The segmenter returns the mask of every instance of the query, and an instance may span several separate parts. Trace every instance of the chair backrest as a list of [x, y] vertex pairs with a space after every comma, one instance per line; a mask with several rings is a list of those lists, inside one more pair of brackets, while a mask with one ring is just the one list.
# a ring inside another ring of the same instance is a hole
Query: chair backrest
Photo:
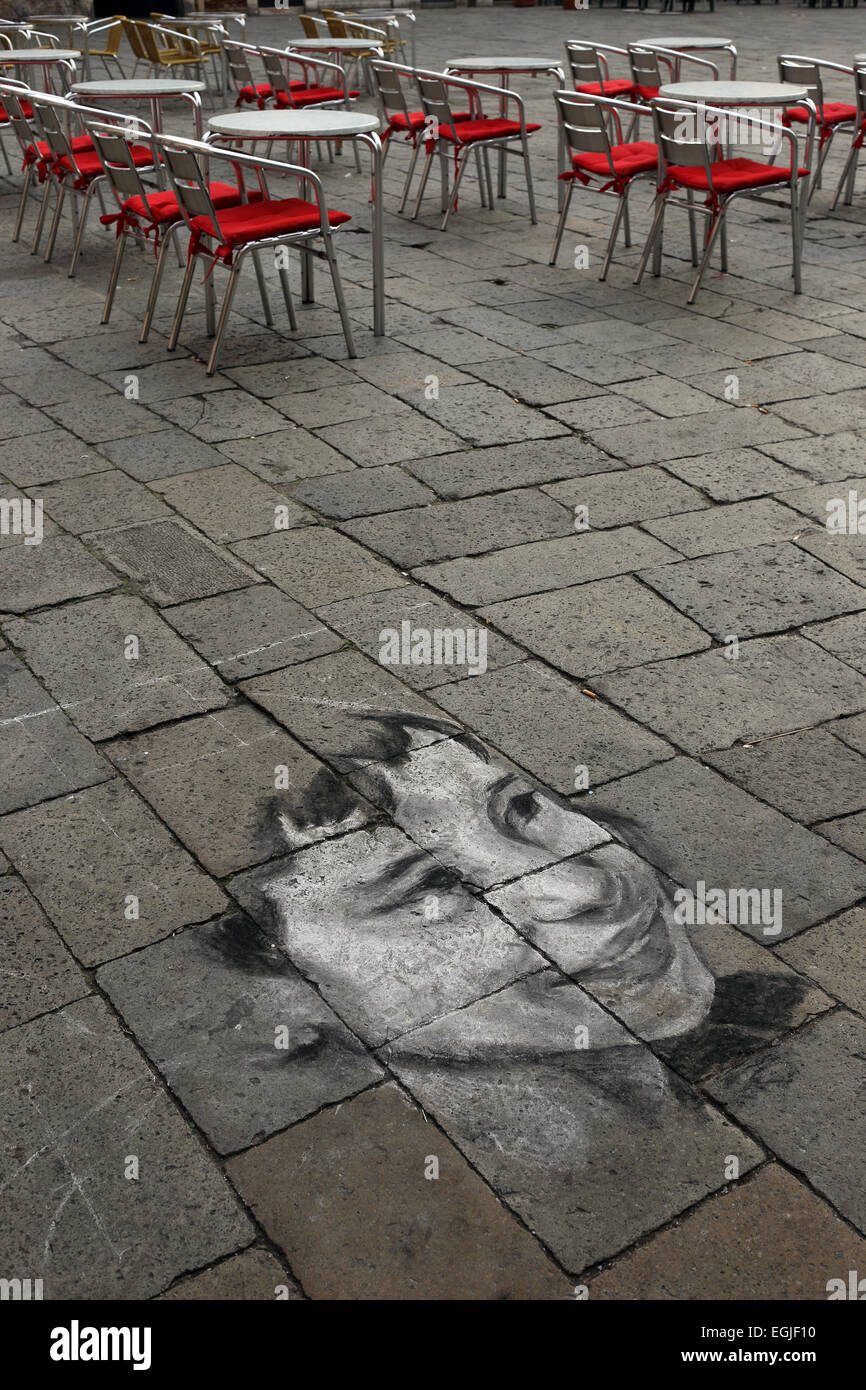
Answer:
[[31, 93], [26, 84], [10, 79], [3, 78], [0, 82], [0, 102], [21, 148], [22, 154], [26, 155], [33, 143], [33, 134], [27, 113], [22, 103], [29, 100]]
[[426, 118], [435, 122], [437, 126], [451, 127], [454, 123], [450, 103], [447, 80], [441, 75], [425, 73], [415, 73], [421, 104]]
[[854, 78], [856, 99], [858, 110], [858, 117], [862, 120], [866, 115], [866, 64], [854, 67]]
[[159, 64], [163, 51], [158, 40], [157, 31], [154, 27], [143, 21], [136, 21], [135, 25], [147, 62]]
[[819, 119], [823, 119], [823, 86], [818, 63], [800, 58], [785, 56], [778, 56], [779, 79], [783, 83], [793, 84], [806, 89], [808, 97], [815, 103], [818, 113]]
[[350, 37], [345, 21], [337, 17], [329, 12], [326, 17], [328, 31], [331, 36], [337, 38], [346, 38]]
[[559, 91], [553, 93], [564, 139], [569, 151], [574, 154], [600, 154], [606, 157], [612, 177], [615, 173], [608, 130], [611, 104], [597, 102], [585, 95]]
[[586, 43], [570, 41], [565, 44], [567, 58], [574, 87], [595, 83], [600, 83], [605, 79], [599, 55], [594, 47]]
[[322, 34], [327, 32], [327, 26], [323, 21], [310, 15], [303, 14], [298, 16], [303, 29], [304, 35], [309, 38], [319, 38]]
[[249, 59], [256, 51], [249, 46], [238, 41], [228, 40], [224, 46], [225, 53], [231, 80], [239, 92], [242, 87], [250, 86], [255, 87], [255, 83]]
[[141, 198], [146, 209], [150, 212], [149, 198], [162, 190], [147, 189], [135, 164], [131, 145], [149, 144], [152, 134], [151, 128], [142, 121], [127, 122], [123, 127], [105, 123], [103, 119], [90, 119], [84, 116], [83, 123], [86, 133], [90, 136], [110, 185], [120, 207], [128, 199], [135, 196]]
[[627, 50], [632, 79], [636, 87], [642, 87], [657, 90], [662, 83], [658, 57], [651, 50], [643, 49], [636, 45], [629, 45]]
[[63, 109], [70, 110], [69, 104], [60, 105], [49, 99], [42, 93], [30, 92], [28, 99], [33, 109], [35, 122], [54, 159], [66, 159], [71, 169], [77, 174], [79, 170], [71, 142], [69, 127], [61, 120], [60, 113]]
[[173, 146], [169, 137], [162, 137], [159, 143], [171, 184], [184, 218], [188, 225], [198, 216], [209, 218], [222, 243], [224, 239], [216, 211], [211, 198], [206, 178], [193, 151]]
[[381, 117], [385, 126], [389, 125], [389, 118], [394, 115], [406, 117], [408, 130], [408, 119], [410, 112], [405, 92], [401, 80], [401, 70], [397, 66], [381, 60], [374, 59], [368, 64], [380, 108]]
[[663, 99], [653, 103], [653, 115], [659, 152], [665, 165], [696, 167], [704, 169], [710, 189], [712, 189], [712, 161], [720, 148], [717, 137], [719, 117], [702, 107], [681, 104]]
[[148, 61], [149, 55], [144, 45], [138, 24], [135, 20], [123, 16], [121, 23], [134, 56], [138, 59]]
[[285, 55], [281, 50], [265, 47], [258, 47], [257, 52], [265, 71], [266, 77], [275, 98], [278, 91], [291, 102], [290, 82]]
[[119, 16], [106, 25], [104, 21], [99, 21], [94, 25], [87, 25], [87, 35], [97, 36], [103, 40], [102, 52], [110, 56], [118, 56], [123, 34], [123, 21]]

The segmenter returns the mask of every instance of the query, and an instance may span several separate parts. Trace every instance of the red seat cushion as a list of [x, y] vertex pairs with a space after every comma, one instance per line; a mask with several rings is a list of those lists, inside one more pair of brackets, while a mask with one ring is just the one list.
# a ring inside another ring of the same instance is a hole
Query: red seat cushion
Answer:
[[[19, 102], [24, 117], [28, 119], [32, 118], [33, 112], [32, 106], [28, 101], [23, 100]], [[0, 123], [8, 123], [10, 118], [4, 106], [0, 102]]]
[[[155, 190], [148, 195], [146, 208], [142, 198], [136, 195], [125, 200], [123, 207], [124, 211], [159, 225], [178, 220], [181, 216], [179, 205], [173, 191]], [[240, 202], [241, 196], [237, 188], [233, 185], [221, 182], [214, 182], [208, 185], [211, 199], [218, 210]], [[262, 201], [263, 194], [258, 190], [248, 192], [248, 198], [253, 202]]]
[[653, 87], [636, 84], [635, 91], [643, 100], [648, 101], [658, 97], [659, 91], [659, 87]]
[[[394, 113], [389, 116], [389, 126], [395, 130], [409, 130], [416, 131], [424, 128], [426, 117], [423, 111], [409, 112], [408, 118], [402, 113]], [[470, 112], [452, 112], [455, 123], [464, 122], [470, 119]]]
[[[839, 102], [824, 102], [823, 107], [824, 125], [835, 125], [855, 120], [857, 116], [857, 109], [855, 105]], [[808, 123], [811, 115], [806, 107], [793, 107], [786, 110], [783, 117], [784, 122]]]
[[593, 83], [578, 85], [574, 90], [590, 95], [607, 97], [612, 98], [629, 96], [634, 90], [634, 83], [628, 79], [611, 79], [598, 83]]
[[[656, 170], [658, 162], [657, 146], [652, 142], [640, 141], [611, 147], [611, 157], [614, 168], [614, 174], [623, 177], [631, 177], [641, 173]], [[610, 165], [605, 155], [601, 153], [572, 153], [572, 161], [575, 168], [599, 176], [611, 177]], [[568, 178], [572, 176], [567, 172], [560, 177]]]
[[[90, 137], [86, 135], [73, 136], [70, 142], [74, 153], [77, 155], [86, 151], [94, 151], [93, 143]], [[36, 149], [40, 158], [49, 158], [51, 154], [51, 148], [47, 141], [36, 141]]]
[[[226, 210], [220, 218], [220, 227], [227, 246], [236, 246], [254, 240], [318, 228], [320, 224], [319, 211], [315, 204], [296, 198], [268, 200], [252, 204], [243, 204]], [[208, 217], [203, 215], [192, 219], [192, 225], [197, 232], [220, 240], [219, 234]], [[351, 219], [349, 214], [330, 210], [327, 215], [331, 226], [337, 226]]]
[[[78, 173], [89, 179], [104, 173], [99, 157], [94, 149], [83, 148], [79, 151], [74, 149], [74, 138], [72, 142]], [[152, 167], [156, 160], [155, 154], [149, 147], [141, 145], [128, 145], [135, 167]], [[67, 172], [73, 172], [72, 162], [64, 155], [59, 161], [59, 166]]]
[[[719, 160], [711, 165], [713, 186], [717, 192], [726, 193], [744, 189], [788, 182], [791, 174], [790, 167], [783, 167], [741, 157]], [[684, 187], [697, 190], [710, 191], [705, 168], [688, 166], [668, 166], [667, 177]], [[809, 170], [800, 167], [797, 171], [798, 177], [809, 177]]]
[[254, 87], [248, 84], [238, 90], [237, 104], [244, 102], [253, 102], [262, 99], [270, 98], [272, 94], [272, 86], [268, 83], [261, 83]]
[[[343, 101], [344, 93], [342, 89], [334, 87], [324, 87], [318, 86], [306, 87], [301, 84], [296, 88], [292, 83], [291, 98], [291, 106], [298, 108], [328, 102]], [[284, 92], [277, 92], [277, 105], [286, 106], [290, 104]], [[356, 98], [359, 94], [358, 90], [348, 91], [349, 98]]]
[[[461, 121], [458, 128], [443, 125], [438, 128], [440, 137], [453, 143], [466, 144], [481, 140], [503, 139], [519, 137], [521, 133], [520, 123], [500, 117], [486, 117], [480, 119]], [[528, 134], [541, 128], [540, 124], [527, 122], [525, 128]]]

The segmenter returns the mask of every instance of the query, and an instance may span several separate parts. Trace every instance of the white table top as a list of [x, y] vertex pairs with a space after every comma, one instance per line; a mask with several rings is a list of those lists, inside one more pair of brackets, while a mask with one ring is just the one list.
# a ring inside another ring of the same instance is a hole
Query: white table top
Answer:
[[33, 49], [0, 50], [0, 64], [7, 65], [16, 63], [33, 64], [78, 60], [81, 56], [80, 51], [75, 49], [43, 48]]
[[206, 85], [203, 81], [180, 79], [108, 79], [74, 82], [71, 90], [78, 95], [103, 96], [107, 97], [140, 96], [144, 99], [160, 96], [169, 96], [204, 91]]
[[652, 39], [630, 40], [634, 45], [645, 49], [665, 48], [675, 51], [687, 51], [703, 49], [718, 50], [729, 46], [733, 47], [733, 40], [726, 38], [702, 36], [683, 37], [656, 37]]
[[361, 38], [330, 38], [326, 36], [314, 39], [293, 40], [289, 46], [289, 50], [312, 51], [326, 52], [324, 51], [377, 50], [381, 48], [381, 41]]
[[91, 23], [91, 17], [83, 15], [52, 15], [34, 14], [26, 16], [24, 23], [37, 30], [43, 25], [53, 25], [60, 26], [78, 23]]
[[[360, 23], [364, 22], [364, 16], [371, 18], [405, 17], [415, 19], [415, 13], [413, 10], [404, 8], [396, 8], [394, 9], [376, 9], [370, 10], [366, 9], [360, 12], [352, 12], [350, 22]], [[341, 12], [347, 14], [350, 12]]]
[[338, 138], [378, 131], [380, 124], [378, 116], [358, 112], [331, 110], [266, 110], [228, 112], [208, 118], [208, 126], [216, 134], [238, 138], [286, 137], [291, 138]]
[[517, 72], [546, 71], [562, 67], [557, 60], [549, 57], [543, 58], [536, 56], [521, 57], [511, 56], [469, 56], [450, 60], [447, 65], [447, 71], [472, 71], [476, 72], [489, 71]]
[[807, 89], [794, 84], [754, 81], [698, 81], [667, 84], [660, 87], [659, 97], [706, 103], [711, 106], [764, 105], [790, 106], [803, 99], [808, 95]]

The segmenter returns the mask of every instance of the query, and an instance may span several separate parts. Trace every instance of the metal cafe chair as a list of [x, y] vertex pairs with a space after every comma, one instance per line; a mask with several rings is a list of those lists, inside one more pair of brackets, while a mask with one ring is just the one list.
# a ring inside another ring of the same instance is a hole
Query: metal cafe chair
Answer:
[[[663, 49], [642, 49], [639, 43], [629, 43], [627, 51], [634, 88], [633, 100], [637, 102], [648, 102], [657, 97], [662, 84], [673, 80], [674, 63], [677, 69], [684, 63], [688, 62], [704, 70], [696, 76], [719, 80], [719, 67], [710, 60], [696, 55]], [[665, 65], [667, 72], [663, 78], [660, 64]]]
[[[28, 196], [35, 196], [33, 185], [34, 170], [40, 157], [49, 151], [38, 151], [32, 126], [33, 110], [29, 100], [30, 88], [24, 83], [10, 78], [0, 77], [0, 137], [6, 130], [11, 130], [20, 148], [22, 159], [22, 169], [25, 176], [19, 200], [15, 224], [11, 240], [17, 243], [21, 230]], [[5, 143], [0, 141], [10, 174], [11, 170]]]
[[589, 95], [598, 95], [626, 100], [633, 100], [635, 84], [633, 78], [610, 78], [607, 54], [627, 55], [627, 50], [617, 46], [577, 41], [568, 41], [565, 47], [574, 90]]
[[[780, 82], [794, 84], [805, 89], [817, 112], [819, 143], [818, 161], [812, 178], [808, 196], [809, 202], [821, 181], [822, 171], [836, 131], [844, 126], [852, 126], [852, 133], [856, 128], [858, 106], [852, 103], [826, 101], [824, 95], [822, 70], [827, 69], [853, 77], [852, 67], [823, 60], [793, 55], [784, 55], [777, 58]], [[782, 125], [808, 125], [813, 117], [808, 105], [798, 104], [783, 111]]]
[[[654, 274], [660, 274], [664, 215], [668, 204], [685, 208], [690, 214], [701, 213], [707, 220], [703, 254], [687, 302], [694, 302], [731, 202], [738, 197], [759, 197], [763, 190], [787, 192], [790, 209], [795, 293], [801, 293], [802, 204], [805, 211], [805, 196], [800, 189], [800, 181], [810, 177], [813, 123], [810, 127], [805, 166], [799, 166], [797, 139], [788, 128], [757, 116], [691, 102], [665, 98], [653, 101], [652, 107], [659, 158], [657, 180], [656, 209], [634, 282], [640, 283], [652, 252], [654, 256]], [[740, 144], [744, 135], [759, 130], [766, 145], [772, 140], [774, 149], [787, 142], [790, 162], [787, 167], [765, 160], [725, 155], [726, 140], [720, 140], [719, 131], [735, 120]], [[677, 197], [679, 190], [705, 195], [702, 204]], [[727, 271], [727, 248], [722, 241], [722, 269]]]
[[[599, 280], [606, 279], [621, 223], [623, 227], [626, 247], [631, 245], [628, 215], [628, 196], [634, 179], [656, 175], [658, 167], [658, 150], [655, 143], [644, 140], [623, 140], [621, 129], [623, 119], [628, 117], [630, 132], [642, 116], [645, 120], [652, 115], [647, 107], [573, 92], [555, 92], [554, 96], [568, 162], [558, 177], [567, 183], [567, 194], [560, 213], [550, 259], [551, 266], [556, 263], [576, 181], [588, 187], [594, 179], [601, 184], [595, 191], [616, 197], [618, 202]], [[611, 124], [619, 137], [619, 141], [611, 141]]]
[[[411, 110], [403, 80], [415, 81], [417, 69], [382, 60], [374, 59], [368, 64], [378, 104], [382, 127], [383, 163], [395, 137], [401, 136], [412, 145], [412, 153], [404, 183], [398, 213], [402, 214], [405, 209], [427, 121], [424, 110]], [[470, 119], [470, 111], [454, 111], [453, 115], [455, 123]], [[483, 174], [479, 157], [479, 181], [484, 198]]]
[[[302, 256], [316, 255], [328, 261], [348, 355], [356, 355], [332, 238], [332, 230], [350, 220], [350, 215], [327, 207], [320, 178], [306, 168], [202, 142], [161, 135], [153, 140], [164, 160], [171, 184], [190, 234], [187, 263], [168, 346], [176, 348], [197, 261], [205, 263], [205, 303], [208, 331], [215, 337], [207, 367], [208, 376], [216, 370], [239, 274], [250, 256], [257, 267], [259, 253], [284, 247], [297, 250]], [[310, 188], [313, 198], [264, 198], [217, 210], [202, 168], [215, 159], [227, 160], [236, 170], [249, 171], [264, 182], [268, 174], [287, 176]], [[216, 319], [213, 274], [217, 266], [230, 271], [218, 323]], [[289, 321], [293, 329], [297, 326], [285, 265], [277, 264]]]
[[866, 135], [866, 66], [855, 66], [853, 74], [854, 78], [857, 113], [852, 141], [833, 200], [830, 205], [830, 211], [835, 210], [843, 187], [845, 187], [844, 205], [848, 206], [852, 203], [860, 154]]
[[[494, 206], [488, 155], [491, 148], [523, 159], [531, 221], [535, 225], [537, 221], [527, 136], [541, 128], [537, 123], [526, 123], [524, 100], [513, 90], [419, 69], [414, 74], [427, 127], [431, 134], [425, 139], [426, 159], [413, 212], [413, 220], [417, 220], [434, 153], [442, 158], [443, 176], [443, 193], [447, 180], [447, 155], [453, 153], [455, 168], [453, 187], [443, 211], [441, 230], [445, 232], [451, 214], [456, 211], [460, 184], [470, 155], [478, 151], [482, 162], [489, 206]], [[452, 91], [461, 93], [465, 102], [468, 94], [472, 114], [469, 120], [458, 121], [449, 101]], [[483, 98], [497, 98], [501, 114], [511, 103], [516, 107], [517, 119], [509, 119], [504, 114], [490, 115], [483, 112]], [[511, 148], [517, 141], [520, 147], [516, 150]]]
[[[46, 194], [43, 201], [34, 239], [33, 252], [38, 249], [47, 210], [48, 192], [53, 183], [56, 188], [56, 204], [44, 257], [46, 263], [51, 260], [59, 227], [61, 214], [68, 193], [80, 201], [73, 249], [68, 272], [69, 278], [75, 274], [93, 195], [107, 179], [89, 134], [83, 131], [77, 139], [71, 135], [72, 125], [91, 113], [92, 108], [82, 107], [68, 100], [32, 92], [29, 97], [37, 124], [43, 135], [47, 151], [43, 158], [47, 169]], [[151, 144], [138, 143], [131, 147], [137, 168], [155, 172], [157, 167]], [[125, 119], [117, 113], [114, 118], [119, 124]]]

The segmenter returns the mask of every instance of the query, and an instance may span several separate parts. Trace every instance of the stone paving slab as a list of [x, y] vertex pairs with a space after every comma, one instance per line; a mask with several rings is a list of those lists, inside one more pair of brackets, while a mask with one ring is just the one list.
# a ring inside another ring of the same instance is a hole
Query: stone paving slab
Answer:
[[641, 578], [720, 641], [732, 634], [742, 638], [783, 630], [795, 623], [808, 622], [866, 608], [866, 591], [793, 545], [783, 542], [724, 553], [642, 572]]
[[866, 1028], [862, 1020], [844, 1010], [838, 1010], [785, 1039], [771, 1054], [734, 1070], [710, 1084], [709, 1089], [733, 1115], [766, 1140], [783, 1161], [805, 1176], [812, 1187], [829, 1199], [840, 1212], [862, 1232], [866, 1226], [866, 1204], [863, 1185], [864, 1119], [858, 1100], [864, 1077], [863, 1045]]
[[643, 467], [612, 474], [608, 473], [568, 479], [545, 488], [550, 495], [570, 508], [584, 507], [589, 525], [593, 528], [617, 527], [629, 523], [677, 513], [688, 513], [707, 506], [706, 500], [694, 489], [676, 480], [659, 468]]
[[353, 540], [330, 528], [320, 526], [286, 532], [280, 531], [263, 538], [239, 542], [233, 548], [236, 554], [303, 606], [317, 610], [353, 595], [374, 593], [379, 590], [390, 589], [404, 582], [399, 573], [375, 558]]
[[[249, 1243], [254, 1230], [226, 1182], [102, 1001], [89, 998], [0, 1037], [0, 1089], [3, 1131], [16, 1134], [16, 1147], [3, 1153], [2, 1176], [6, 1190], [0, 1247], [4, 1268], [30, 1270], [43, 1280], [46, 1299], [77, 1298], [81, 1293], [82, 1268], [87, 1270], [87, 1298], [137, 1299], [155, 1295], [181, 1274]], [[130, 1149], [140, 1164], [138, 1180], [125, 1179]]]
[[[862, 477], [864, 472], [863, 431], [838, 431], [831, 429], [825, 436], [761, 444], [761, 450], [769, 456], [804, 472], [807, 476], [820, 482], [831, 482], [854, 474]], [[847, 423], [847, 414], [839, 410], [833, 423]]]
[[[811, 823], [866, 809], [865, 763], [862, 755], [840, 743], [829, 730], [813, 729], [779, 738], [770, 738], [749, 747], [707, 754], [706, 759], [712, 766], [751, 793], [775, 806], [793, 819]], [[808, 778], [803, 776], [804, 768], [810, 769]]]
[[96, 549], [116, 568], [137, 582], [143, 593], [161, 606], [190, 600], [241, 587], [256, 580], [255, 572], [227, 556], [184, 522], [172, 519], [94, 533], [88, 538]]
[[31, 488], [57, 480], [107, 470], [109, 466], [102, 453], [90, 448], [74, 435], [64, 430], [51, 429], [31, 438], [17, 440], [14, 451], [4, 451], [3, 470], [12, 482], [23, 488]]
[[724, 780], [718, 774], [687, 758], [675, 758], [634, 774], [599, 791], [597, 809], [630, 816], [646, 827], [647, 856], [672, 878], [694, 892], [698, 880], [709, 888], [756, 889], [782, 893], [782, 929], [765, 933], [766, 923], [738, 922], [739, 929], [766, 945], [773, 945], [856, 902], [866, 893], [866, 866]]
[[658, 564], [681, 559], [678, 552], [632, 527], [620, 527], [609, 531], [587, 532], [498, 549], [489, 554], [452, 560], [443, 564], [421, 567], [413, 570], [413, 577], [447, 593], [458, 602], [475, 605], [561, 588], [640, 569], [649, 564]]
[[547, 536], [568, 534], [573, 528], [573, 518], [565, 508], [534, 488], [501, 492], [495, 496], [439, 503], [433, 508], [414, 508], [400, 512], [387, 512], [381, 517], [367, 517], [346, 523], [345, 529], [357, 540], [401, 566], [408, 568], [457, 555], [472, 554], [488, 549], [492, 536], [502, 546], [540, 539]]
[[4, 650], [0, 655], [0, 777], [0, 815], [110, 778], [110, 768], [11, 652]]
[[[96, 978], [174, 1092], [221, 1154], [246, 1148], [326, 1105], [343, 1099], [381, 1078], [381, 1069], [276, 948], [266, 944], [250, 921], [238, 916], [181, 933], [101, 969]], [[239, 990], [238, 969], [244, 984]]]
[[251, 1300], [270, 1301], [277, 1297], [289, 1301], [303, 1301], [303, 1295], [275, 1258], [266, 1250], [252, 1248], [232, 1257], [197, 1275], [181, 1280], [167, 1292], [159, 1296], [159, 1301], [244, 1301]]
[[817, 1301], [826, 1299], [829, 1280], [841, 1277], [847, 1284], [848, 1270], [861, 1268], [866, 1254], [865, 1244], [810, 1188], [776, 1164], [766, 1165], [752, 1178], [708, 1202], [590, 1281], [589, 1300], [752, 1300]]
[[646, 522], [646, 529], [661, 540], [677, 549], [682, 555], [691, 558], [770, 543], [794, 539], [802, 530], [802, 516], [769, 498], [714, 507], [704, 515], [665, 518]]
[[530, 441], [506, 445], [499, 448], [477, 449], [407, 462], [407, 468], [444, 498], [465, 497], [514, 485], [517, 481], [527, 485], [542, 483], [580, 473], [593, 473], [621, 468], [621, 464], [577, 436], [565, 435], [546, 441]]
[[665, 461], [665, 468], [687, 483], [703, 491], [716, 502], [733, 502], [778, 491], [782, 500], [796, 507], [792, 492], [788, 498], [781, 490], [802, 488], [805, 476], [756, 449], [745, 448], [702, 454], [698, 456]]
[[[572, 1286], [471, 1169], [456, 1148], [392, 1085], [368, 1092], [336, 1110], [329, 1110], [229, 1163], [231, 1177], [314, 1298], [523, 1300], [568, 1298]], [[321, 1213], [325, 1208], [334, 1219], [322, 1224]]]
[[120, 580], [73, 536], [57, 535], [46, 539], [38, 545], [14, 544], [0, 548], [0, 610], [19, 614], [112, 589], [118, 586]]
[[591, 787], [672, 755], [670, 746], [600, 701], [589, 698], [579, 688], [533, 660], [451, 685], [436, 687], [435, 701], [555, 791], [573, 793], [580, 769], [584, 769]]
[[[788, 732], [866, 708], [866, 686], [844, 662], [819, 656], [797, 635], [757, 639], [673, 660], [654, 663], [596, 678], [594, 688], [632, 716], [693, 753]], [[728, 657], [736, 649], [736, 660]]]
[[866, 913], [862, 907], [857, 907], [810, 930], [781, 947], [778, 954], [796, 969], [816, 980], [844, 1004], [862, 1014], [866, 997], [866, 952], [864, 948], [863, 927]]
[[228, 542], [273, 531], [278, 524], [281, 530], [313, 522], [310, 514], [239, 466], [226, 464], [220, 467], [198, 471], [189, 476], [177, 475], [172, 478], [159, 480], [154, 489], [164, 497], [167, 503], [215, 542]]
[[209, 714], [108, 744], [105, 751], [110, 760], [210, 873], [221, 878], [285, 851], [287, 843], [304, 844], [321, 837], [325, 830], [301, 827], [301, 816], [312, 793], [324, 804], [339, 807], [347, 827], [361, 825], [369, 817], [363, 805], [324, 766], [263, 713], [244, 705]]
[[[762, 1156], [750, 1139], [684, 1090], [681, 1083], [575, 986], [555, 988], [553, 972], [543, 972], [404, 1038], [387, 1049], [388, 1063], [487, 1180], [508, 1192], [509, 1203], [572, 1272], [604, 1258], [724, 1183], [724, 1154], [738, 1153], [743, 1173]], [[585, 1067], [573, 1039], [577, 1028], [589, 1028], [594, 1050], [616, 1049], [620, 1093], [599, 1097], [595, 1091], [591, 1051]], [[643, 1090], [647, 1102], [628, 1108], [621, 1103], [626, 1092], [637, 1099]]]
[[220, 888], [205, 875], [125, 783], [119, 779], [0, 819], [0, 844], [65, 940], [81, 962], [90, 966], [126, 953], [169, 934], [180, 926], [205, 920], [221, 910], [226, 900]]
[[34, 899], [19, 879], [5, 875], [0, 882], [0, 938], [2, 945], [4, 989], [0, 1010], [0, 1032], [56, 1009], [90, 992], [89, 985]]
[[357, 469], [349, 479], [342, 473], [305, 480], [293, 488], [292, 494], [295, 499], [327, 517], [343, 520], [361, 516], [374, 515], [416, 506], [421, 506], [434, 500], [435, 496], [432, 490], [397, 466], [385, 465], [380, 468]]
[[297, 662], [304, 662], [344, 645], [342, 639], [330, 631], [315, 617], [276, 588], [266, 584], [257, 585], [166, 608], [163, 612], [165, 618], [226, 681], [237, 680]]
[[74, 536], [130, 523], [170, 517], [169, 510], [152, 491], [113, 469], [109, 473], [98, 472], [37, 487], [30, 487], [30, 496], [42, 498], [46, 512]]
[[[7, 626], [7, 631], [29, 664], [76, 726], [91, 739], [101, 739], [226, 704], [230, 693], [219, 679], [142, 600], [125, 594], [59, 608]], [[137, 655], [125, 656], [134, 649], [126, 641], [130, 636], [138, 640]], [[85, 651], [89, 659], [85, 668], [80, 659]]]
[[487, 606], [479, 614], [554, 666], [574, 676], [589, 676], [603, 671], [708, 647], [709, 639], [694, 623], [663, 603], [628, 575]]

